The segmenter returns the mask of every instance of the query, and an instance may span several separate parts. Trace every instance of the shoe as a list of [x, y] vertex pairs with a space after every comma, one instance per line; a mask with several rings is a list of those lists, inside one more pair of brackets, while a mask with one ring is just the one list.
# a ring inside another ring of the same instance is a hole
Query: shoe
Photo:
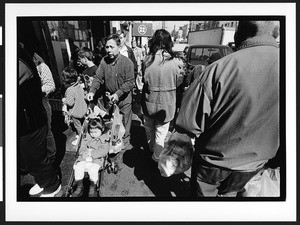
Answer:
[[97, 193], [96, 186], [95, 182], [91, 181], [90, 186], [89, 192], [88, 196], [91, 197], [97, 197]]
[[39, 197], [55, 197], [55, 195], [59, 193], [61, 190], [61, 185], [59, 185], [59, 186], [54, 192], [47, 194], [43, 194]]
[[73, 142], [72, 140], [72, 145], [74, 145], [74, 146], [78, 144], [79, 136], [77, 135], [76, 134], [76, 138]]
[[75, 182], [77, 183], [77, 187], [76, 189], [70, 197], [80, 197], [83, 193], [83, 180], [79, 180]]
[[45, 188], [41, 188], [38, 184], [35, 184], [29, 191], [29, 195], [36, 195], [41, 193], [44, 189]]

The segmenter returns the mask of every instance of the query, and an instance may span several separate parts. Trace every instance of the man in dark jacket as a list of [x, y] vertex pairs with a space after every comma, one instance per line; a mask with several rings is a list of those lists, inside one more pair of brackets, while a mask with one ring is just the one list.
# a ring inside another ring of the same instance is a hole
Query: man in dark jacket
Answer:
[[132, 61], [126, 57], [120, 54], [120, 40], [118, 35], [114, 34], [115, 35], [111, 35], [107, 38], [106, 47], [107, 55], [102, 59], [99, 66], [97, 70], [90, 89], [90, 93], [86, 96], [89, 101], [93, 100], [96, 91], [100, 89], [105, 89], [105, 91], [110, 93], [110, 100], [113, 102], [117, 102], [120, 111], [123, 115], [123, 122], [125, 129], [125, 134], [123, 138], [124, 146], [123, 152], [127, 150], [132, 149], [132, 145], [130, 143], [130, 131], [132, 119], [132, 90], [134, 86], [134, 67]]
[[241, 191], [246, 183], [263, 168], [266, 163], [275, 156], [279, 147], [279, 49], [273, 34], [277, 25], [275, 21], [240, 21], [235, 36], [235, 41], [238, 51], [223, 58], [209, 65], [204, 71], [191, 85], [184, 95], [181, 108], [176, 123], [178, 132], [186, 133], [196, 138], [192, 169], [191, 186], [193, 196], [236, 196], [237, 192]]
[[18, 88], [18, 105], [17, 110], [18, 124], [19, 150], [20, 163], [19, 166], [33, 176], [36, 183], [30, 190], [29, 194], [33, 196], [46, 197], [54, 197], [60, 192], [61, 188], [59, 177], [55, 169], [47, 156], [47, 139], [46, 139], [48, 131], [47, 124], [47, 116], [45, 108], [43, 107], [42, 100], [41, 81], [34, 63], [30, 55], [22, 47], [18, 46], [19, 67]]

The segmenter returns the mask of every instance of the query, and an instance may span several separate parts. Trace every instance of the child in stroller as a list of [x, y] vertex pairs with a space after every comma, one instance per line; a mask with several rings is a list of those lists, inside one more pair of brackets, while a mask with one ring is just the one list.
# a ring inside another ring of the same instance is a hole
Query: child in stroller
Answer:
[[96, 186], [98, 179], [98, 173], [99, 169], [104, 166], [105, 156], [108, 154], [110, 146], [109, 144], [110, 138], [107, 128], [102, 117], [100, 116], [94, 118], [90, 118], [87, 127], [87, 132], [83, 137], [81, 145], [79, 149], [79, 155], [73, 167], [74, 170], [75, 182], [78, 186], [72, 195], [72, 197], [80, 197], [83, 192], [83, 180], [85, 172], [88, 172], [90, 181], [89, 197], [97, 197], [97, 193]]
[[[103, 110], [91, 103], [88, 108], [87, 115], [84, 122], [77, 149], [76, 159], [73, 168], [73, 174], [70, 178], [66, 194], [66, 196], [74, 197], [78, 197], [82, 196], [84, 190], [83, 189], [84, 185], [83, 181], [86, 171], [89, 175], [90, 182], [89, 197], [97, 197], [100, 192], [101, 181], [105, 168], [108, 173], [112, 172], [116, 174], [119, 170], [119, 166], [109, 158], [109, 154], [116, 154], [122, 149], [123, 145], [122, 138], [125, 132], [125, 128], [122, 124], [122, 117], [116, 104], [113, 104], [112, 110], [112, 114], [109, 113]], [[73, 193], [71, 192], [73, 184], [76, 189]]]

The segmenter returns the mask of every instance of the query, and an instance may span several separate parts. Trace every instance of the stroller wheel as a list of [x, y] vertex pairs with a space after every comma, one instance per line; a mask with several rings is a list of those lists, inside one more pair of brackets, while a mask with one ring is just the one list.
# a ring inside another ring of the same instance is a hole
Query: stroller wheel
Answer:
[[112, 162], [111, 164], [110, 162], [107, 166], [107, 173], [109, 174], [113, 172]]
[[114, 174], [117, 174], [120, 170], [120, 168], [118, 164], [114, 164], [113, 171]]

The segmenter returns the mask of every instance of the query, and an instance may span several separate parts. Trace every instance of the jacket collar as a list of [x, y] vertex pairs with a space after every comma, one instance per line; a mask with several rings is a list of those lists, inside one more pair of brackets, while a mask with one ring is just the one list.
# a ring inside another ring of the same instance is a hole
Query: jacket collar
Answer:
[[249, 38], [242, 42], [240, 46], [239, 46], [237, 50], [238, 50], [251, 47], [267, 45], [270, 46], [278, 47], [278, 44], [277, 44], [275, 39], [271, 36], [270, 36], [264, 35], [266, 36], [257, 36], [250, 38]]

